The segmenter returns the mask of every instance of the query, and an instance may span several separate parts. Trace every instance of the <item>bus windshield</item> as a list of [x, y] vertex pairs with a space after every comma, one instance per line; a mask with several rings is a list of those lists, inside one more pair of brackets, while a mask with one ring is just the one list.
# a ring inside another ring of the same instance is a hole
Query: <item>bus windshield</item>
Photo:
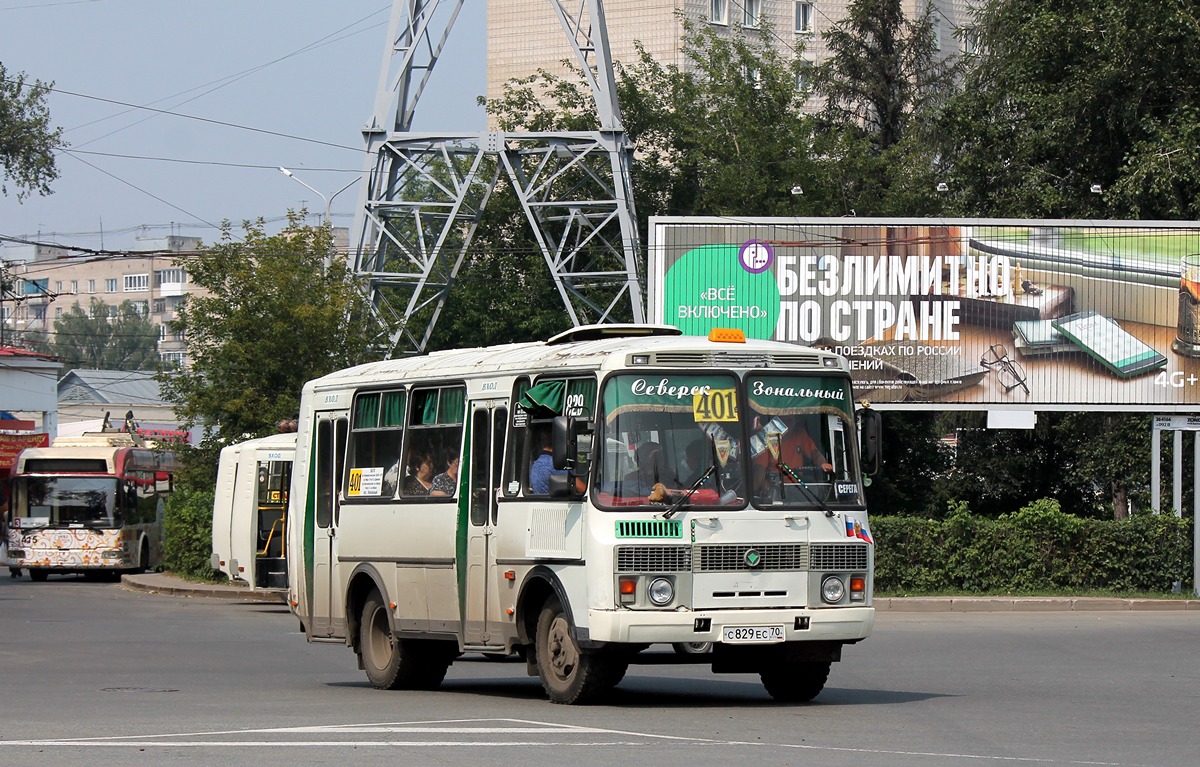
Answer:
[[15, 479], [14, 508], [14, 524], [23, 528], [64, 526], [115, 527], [120, 524], [117, 508], [117, 479], [112, 477], [46, 476], [27, 476]]
[[755, 374], [746, 377], [746, 423], [750, 431], [748, 452], [751, 469], [751, 495], [756, 506], [822, 508], [828, 505], [859, 506], [864, 503], [853, 447], [856, 434], [849, 381], [844, 379], [780, 374]]
[[596, 499], [601, 507], [622, 507], [682, 501], [693, 507], [743, 506], [741, 455], [741, 429], [738, 417], [737, 383], [733, 375], [717, 373], [693, 374], [673, 374], [617, 375], [606, 383], [602, 399], [600, 435], [596, 451], [599, 463]]
[[606, 383], [602, 397], [596, 500], [604, 508], [684, 503], [692, 507], [739, 507], [751, 502], [755, 507], [814, 509], [858, 507], [864, 504], [854, 448], [855, 428], [849, 379], [784, 373], [752, 373], [740, 384], [731, 374], [713, 373], [697, 374], [616, 375]]

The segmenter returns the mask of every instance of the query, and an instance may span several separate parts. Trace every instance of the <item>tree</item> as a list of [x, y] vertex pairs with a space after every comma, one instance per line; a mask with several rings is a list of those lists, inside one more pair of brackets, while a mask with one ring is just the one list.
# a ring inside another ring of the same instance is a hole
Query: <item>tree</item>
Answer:
[[77, 301], [54, 323], [55, 333], [46, 350], [62, 359], [70, 367], [118, 370], [157, 370], [160, 361], [157, 350], [158, 330], [132, 300], [123, 301], [113, 312], [110, 306], [100, 299], [92, 298], [86, 312]]
[[215, 477], [217, 455], [222, 445], [272, 433], [280, 420], [296, 417], [303, 384], [308, 380], [373, 358], [372, 342], [379, 330], [369, 310], [363, 289], [342, 259], [334, 259], [327, 270], [323, 264], [332, 247], [331, 228], [304, 226], [305, 211], [291, 212], [286, 227], [276, 235], [265, 234], [263, 221], [245, 222], [239, 239], [226, 221], [219, 242], [186, 260], [190, 281], [203, 291], [188, 296], [171, 328], [185, 334], [190, 363], [187, 368], [163, 371], [159, 378], [165, 398], [175, 404], [177, 413], [188, 426], [200, 424], [206, 432], [197, 454], [192, 456], [192, 466], [202, 476]]
[[[1200, 177], [1195, 173], [1200, 157], [1200, 29], [1193, 4], [1166, 0], [996, 0], [980, 7], [974, 34], [979, 49], [965, 76], [965, 88], [952, 102], [941, 122], [942, 156], [953, 173], [957, 207], [974, 215], [1050, 218], [1200, 218]], [[1104, 194], [1089, 191], [1098, 183]]]
[[821, 155], [830, 158], [826, 168], [846, 207], [861, 215], [927, 215], [940, 211], [942, 203], [935, 190], [939, 179], [938, 156], [932, 138], [936, 115], [955, 91], [959, 68], [956, 58], [942, 55], [935, 32], [932, 5], [915, 18], [905, 17], [900, 0], [856, 0], [850, 4], [847, 18], [822, 35], [831, 53], [813, 77], [815, 94], [824, 99], [817, 143]]
[[869, 139], [876, 152], [881, 153], [900, 143], [919, 122], [951, 96], [957, 69], [953, 59], [941, 57], [934, 27], [932, 4], [914, 19], [906, 18], [900, 0], [852, 0], [847, 18], [822, 34], [829, 49], [829, 56], [821, 66], [816, 81], [816, 93], [824, 99], [823, 118], [831, 126], [856, 129]]
[[8, 183], [14, 184], [19, 201], [34, 192], [43, 195], [50, 194], [50, 183], [58, 177], [54, 153], [68, 145], [62, 140], [62, 128], [51, 128], [49, 111], [44, 98], [54, 83], [28, 82], [24, 73], [9, 74], [0, 62], [0, 165], [3, 169], [0, 179], [0, 194], [8, 196]]

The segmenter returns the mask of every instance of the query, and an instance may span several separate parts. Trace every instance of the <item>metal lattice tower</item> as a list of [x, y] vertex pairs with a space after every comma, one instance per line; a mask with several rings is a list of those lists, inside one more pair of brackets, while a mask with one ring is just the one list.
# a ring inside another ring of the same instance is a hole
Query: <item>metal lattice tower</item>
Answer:
[[392, 352], [423, 352], [502, 172], [520, 204], [574, 326], [618, 320], [625, 306], [636, 323], [646, 319], [638, 269], [639, 243], [631, 184], [631, 150], [621, 122], [602, 0], [549, 0], [593, 92], [600, 129], [594, 131], [546, 132], [415, 133], [410, 130], [417, 104], [465, 0], [395, 0], [372, 121], [363, 131], [367, 152], [366, 183], [360, 193], [357, 224], [360, 237], [354, 270], [368, 281], [373, 306], [388, 332]]

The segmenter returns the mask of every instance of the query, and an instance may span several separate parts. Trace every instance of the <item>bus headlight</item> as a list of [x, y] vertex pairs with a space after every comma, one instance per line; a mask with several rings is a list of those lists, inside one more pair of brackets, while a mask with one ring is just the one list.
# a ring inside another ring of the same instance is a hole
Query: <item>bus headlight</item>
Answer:
[[655, 606], [664, 606], [670, 603], [674, 598], [674, 587], [670, 580], [666, 578], [656, 578], [650, 582], [647, 591], [648, 598]]
[[822, 598], [826, 602], [832, 604], [839, 603], [845, 595], [845, 586], [842, 580], [837, 576], [827, 576], [822, 582], [821, 589]]

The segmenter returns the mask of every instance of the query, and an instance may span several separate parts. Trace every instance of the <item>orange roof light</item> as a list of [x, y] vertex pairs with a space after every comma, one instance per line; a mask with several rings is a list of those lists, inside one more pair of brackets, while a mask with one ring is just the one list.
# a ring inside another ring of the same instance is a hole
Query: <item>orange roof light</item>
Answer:
[[739, 329], [725, 328], [713, 328], [708, 335], [708, 340], [715, 342], [738, 343], [745, 343], [746, 339], [743, 331]]

